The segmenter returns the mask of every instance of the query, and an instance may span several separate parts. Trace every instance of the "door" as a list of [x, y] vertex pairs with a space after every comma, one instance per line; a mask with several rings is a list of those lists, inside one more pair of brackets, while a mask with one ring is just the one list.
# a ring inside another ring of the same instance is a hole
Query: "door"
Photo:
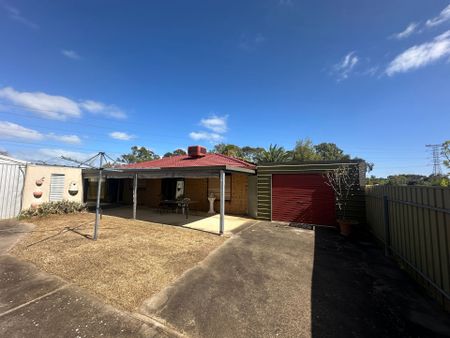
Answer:
[[272, 177], [272, 220], [278, 221], [325, 225], [336, 225], [336, 220], [335, 199], [333, 189], [326, 184], [326, 178], [319, 174], [274, 174]]

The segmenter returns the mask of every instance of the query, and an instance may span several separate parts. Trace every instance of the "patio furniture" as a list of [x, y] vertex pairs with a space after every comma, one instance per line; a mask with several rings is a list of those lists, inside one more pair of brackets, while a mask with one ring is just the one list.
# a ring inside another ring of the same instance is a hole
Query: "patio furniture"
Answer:
[[181, 198], [183, 199], [175, 200], [164, 200], [160, 201], [160, 212], [161, 214], [163, 210], [170, 211], [175, 210], [176, 213], [179, 210], [183, 211], [182, 212], [186, 217], [186, 219], [188, 219], [189, 213], [189, 204], [194, 203], [190, 198]]

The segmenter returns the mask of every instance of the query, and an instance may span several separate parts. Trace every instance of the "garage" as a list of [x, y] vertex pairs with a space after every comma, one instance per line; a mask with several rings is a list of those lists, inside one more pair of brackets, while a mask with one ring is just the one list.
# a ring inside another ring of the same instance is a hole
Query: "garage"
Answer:
[[300, 162], [270, 163], [260, 163], [257, 167], [257, 218], [272, 221], [279, 221], [293, 223], [303, 223], [321, 225], [336, 225], [336, 219], [340, 217], [340, 212], [335, 203], [334, 192], [326, 183], [325, 173], [343, 166], [348, 166], [354, 168], [353, 172], [354, 178], [358, 183], [358, 188], [353, 192], [348, 201], [347, 217], [363, 223], [365, 219], [365, 201], [363, 187], [365, 183], [365, 165], [363, 161], [357, 160], [347, 160], [345, 161], [322, 161]]
[[324, 176], [320, 174], [280, 174], [272, 176], [272, 220], [278, 221], [313, 224], [330, 225], [335, 225], [336, 221], [335, 204], [335, 199], [333, 190], [326, 184], [326, 180]]

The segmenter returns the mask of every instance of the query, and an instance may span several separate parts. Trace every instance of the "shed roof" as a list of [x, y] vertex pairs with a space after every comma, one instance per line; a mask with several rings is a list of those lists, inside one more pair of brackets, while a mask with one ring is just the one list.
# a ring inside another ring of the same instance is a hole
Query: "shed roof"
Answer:
[[180, 155], [149, 161], [124, 165], [120, 168], [140, 169], [153, 168], [178, 168], [201, 167], [221, 167], [225, 166], [255, 170], [256, 166], [249, 162], [220, 154], [213, 153], [209, 153], [201, 157], [191, 157], [187, 155]]

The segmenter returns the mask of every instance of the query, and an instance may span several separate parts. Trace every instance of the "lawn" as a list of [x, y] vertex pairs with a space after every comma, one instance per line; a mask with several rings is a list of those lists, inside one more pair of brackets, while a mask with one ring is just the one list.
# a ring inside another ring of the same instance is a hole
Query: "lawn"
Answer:
[[[171, 283], [184, 272], [201, 261], [213, 250], [222, 244], [227, 239], [216, 235], [179, 227], [108, 216], [104, 216], [101, 222], [99, 239], [95, 242], [83, 235], [92, 235], [94, 215], [90, 213], [69, 215], [56, 215], [31, 220], [36, 226], [34, 230], [12, 249], [11, 254], [19, 258], [33, 263], [43, 270], [56, 275], [87, 289], [109, 303], [129, 311], [135, 311], [146, 298], [150, 297]], [[76, 232], [67, 229], [77, 227]]]

